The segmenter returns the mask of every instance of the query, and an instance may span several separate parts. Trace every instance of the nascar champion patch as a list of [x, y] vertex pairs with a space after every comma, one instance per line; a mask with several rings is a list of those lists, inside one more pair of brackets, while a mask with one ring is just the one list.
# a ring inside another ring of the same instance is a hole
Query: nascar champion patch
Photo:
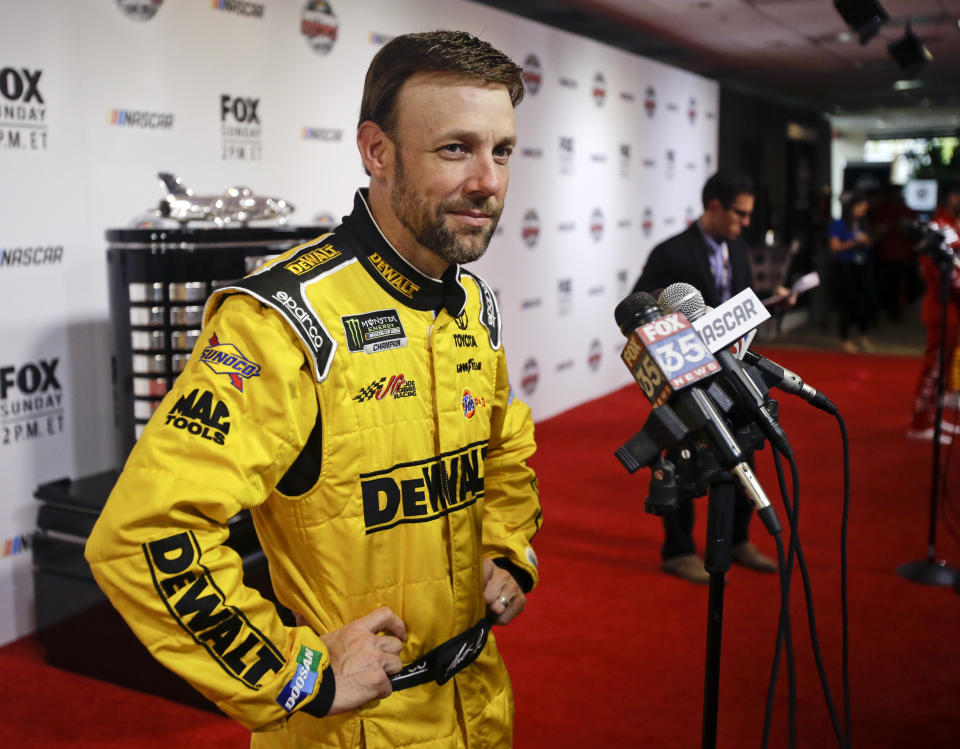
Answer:
[[344, 329], [348, 350], [352, 352], [362, 351], [368, 354], [407, 346], [408, 341], [397, 311], [393, 308], [361, 314], [341, 317]]

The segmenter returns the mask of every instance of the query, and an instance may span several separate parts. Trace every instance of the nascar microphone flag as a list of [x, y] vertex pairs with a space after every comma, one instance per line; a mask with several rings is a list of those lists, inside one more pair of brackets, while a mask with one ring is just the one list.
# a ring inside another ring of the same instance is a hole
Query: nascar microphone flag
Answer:
[[752, 289], [746, 288], [719, 306], [707, 312], [693, 322], [693, 326], [710, 352], [716, 352], [729, 346], [771, 317], [769, 312]]

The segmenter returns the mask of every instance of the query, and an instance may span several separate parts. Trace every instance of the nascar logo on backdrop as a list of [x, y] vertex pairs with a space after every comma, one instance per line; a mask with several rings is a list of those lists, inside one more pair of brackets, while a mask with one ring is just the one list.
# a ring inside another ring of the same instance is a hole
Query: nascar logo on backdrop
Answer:
[[64, 249], [63, 245], [46, 245], [39, 243], [33, 246], [0, 247], [0, 267], [11, 267], [16, 266], [25, 267], [60, 264], [63, 258]]
[[260, 3], [250, 2], [247, 0], [212, 0], [212, 7], [214, 10], [223, 11], [239, 15], [257, 18], [263, 18], [265, 9], [264, 5]]

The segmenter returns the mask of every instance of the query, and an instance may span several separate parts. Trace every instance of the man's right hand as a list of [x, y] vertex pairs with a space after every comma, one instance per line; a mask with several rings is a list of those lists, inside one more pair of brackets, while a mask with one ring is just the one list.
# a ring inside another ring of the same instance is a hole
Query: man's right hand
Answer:
[[[328, 649], [330, 660], [336, 683], [334, 700], [328, 714], [332, 715], [352, 710], [372, 700], [387, 697], [392, 693], [392, 686], [387, 675], [399, 672], [403, 666], [399, 656], [406, 633], [405, 623], [388, 607], [382, 607], [337, 629], [321, 636]], [[383, 631], [390, 634], [376, 634]]]

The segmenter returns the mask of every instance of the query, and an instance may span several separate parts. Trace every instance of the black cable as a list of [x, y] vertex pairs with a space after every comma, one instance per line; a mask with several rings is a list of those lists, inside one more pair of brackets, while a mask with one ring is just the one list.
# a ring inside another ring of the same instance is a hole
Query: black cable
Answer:
[[[840, 748], [849, 749], [845, 733], [841, 728], [833, 701], [822, 657], [817, 631], [811, 583], [797, 528], [795, 508], [791, 507], [782, 482], [782, 472], [779, 462], [779, 456], [774, 450], [774, 460], [778, 467], [778, 478], [781, 482], [781, 491], [783, 495], [787, 517], [791, 528], [790, 550], [796, 549], [797, 558], [801, 571], [812, 648], [826, 705]], [[841, 564], [844, 629], [844, 654], [847, 651], [846, 564], [845, 532], [846, 514], [844, 520], [843, 538], [841, 545]], [[844, 502], [845, 512], [849, 504], [849, 473], [848, 469], [849, 443], [846, 437], [846, 431], [841, 418], [841, 429], [843, 436], [845, 464], [845, 497]], [[797, 467], [794, 459], [790, 458], [791, 471], [794, 477], [795, 502], [798, 506], [799, 495], [797, 477]], [[848, 679], [846, 654], [844, 660], [845, 681], [844, 686], [844, 697], [848, 701]], [[787, 574], [792, 575], [791, 558], [788, 553]], [[775, 649], [775, 669], [778, 665], [780, 648]], [[778, 647], [781, 639], [781, 630], [778, 626]], [[769, 732], [765, 723], [765, 736]], [[768, 692], [768, 703], [772, 698]], [[790, 730], [796, 730], [791, 723]]]
[[850, 473], [849, 462], [850, 458], [848, 434], [842, 417], [838, 411], [835, 415], [841, 432], [843, 460], [843, 482], [844, 488], [840, 545], [841, 567], [841, 602], [842, 624], [842, 669], [844, 712], [844, 723], [847, 747], [851, 747], [851, 707], [849, 673], [849, 628], [847, 546], [849, 511], [850, 507]]
[[[956, 542], [960, 544], [960, 535], [950, 515], [953, 510], [950, 502], [952, 498], [949, 491], [950, 485], [949, 478], [951, 461], [954, 450], [954, 442], [952, 438], [947, 447], [939, 479], [939, 520], [943, 520], [943, 526]], [[952, 422], [953, 426], [957, 427], [957, 420], [955, 417]], [[940, 423], [951, 423], [945, 417]], [[960, 435], [952, 435], [959, 439]]]
[[[776, 539], [781, 593], [781, 607], [774, 656], [768, 688], [761, 746], [764, 749], [768, 746], [772, 717], [775, 689], [778, 673], [781, 648], [786, 642], [788, 668], [789, 675], [794, 667], [792, 640], [792, 633], [790, 627], [789, 596], [792, 558], [789, 562], [785, 560], [782, 539], [779, 535]], [[790, 702], [795, 704], [795, 673], [787, 677], [790, 681], [789, 698]], [[790, 731], [791, 747], [794, 746], [795, 731]], [[792, 539], [794, 535], [791, 530], [791, 539], [790, 556], [794, 553]], [[795, 728], [795, 721], [791, 719], [790, 726]], [[790, 712], [793, 716], [794, 710], [791, 703]]]
[[[788, 669], [788, 737], [791, 749], [796, 745], [796, 683], [795, 664], [789, 608], [789, 594], [791, 585], [793, 562], [798, 536], [798, 504], [791, 505], [785, 483], [782, 464], [776, 450], [773, 455], [781, 497], [784, 503], [791, 532], [791, 540], [785, 562], [778, 547], [778, 559], [781, 589], [781, 613], [778, 627], [775, 650], [768, 689], [762, 743], [762, 749], [766, 749], [769, 739], [775, 689], [779, 668], [781, 648], [785, 646]], [[799, 492], [798, 476], [793, 472], [793, 493], [796, 498]]]
[[[839, 722], [829, 687], [818, 638], [811, 583], [800, 540], [797, 537], [797, 558], [801, 573], [807, 610], [808, 626], [810, 634], [813, 653], [816, 664], [827, 709], [830, 716], [839, 745], [843, 749], [849, 749]], [[791, 459], [791, 470], [796, 471], [795, 461]]]

